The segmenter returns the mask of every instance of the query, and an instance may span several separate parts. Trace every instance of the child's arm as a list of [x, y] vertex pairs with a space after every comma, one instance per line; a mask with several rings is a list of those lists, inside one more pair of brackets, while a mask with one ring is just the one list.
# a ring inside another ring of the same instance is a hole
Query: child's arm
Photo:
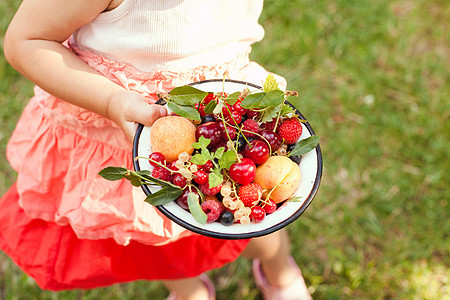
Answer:
[[118, 124], [128, 137], [132, 138], [135, 129], [134, 122], [138, 122], [148, 125], [152, 124], [157, 118], [165, 114], [165, 110], [156, 105], [149, 106], [143, 96], [126, 90], [92, 69], [69, 50], [61, 44], [78, 28], [94, 19], [100, 13], [107, 8], [112, 0], [24, 0], [12, 21], [6, 33], [4, 45], [5, 56], [12, 66], [29, 79], [51, 94], [61, 99], [109, 118]]

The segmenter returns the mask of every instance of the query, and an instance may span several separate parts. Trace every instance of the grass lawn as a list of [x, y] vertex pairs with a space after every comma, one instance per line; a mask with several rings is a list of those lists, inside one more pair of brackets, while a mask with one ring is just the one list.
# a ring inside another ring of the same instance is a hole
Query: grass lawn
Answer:
[[[450, 299], [450, 215], [447, 172], [450, 168], [450, 84], [450, 38], [447, 31], [450, 26], [450, 5], [444, 0], [353, 1], [267, 0], [261, 21], [266, 30], [265, 39], [254, 46], [252, 58], [270, 70], [287, 77], [289, 89], [300, 91], [295, 103], [321, 137], [321, 145], [324, 158], [324, 172], [319, 192], [312, 204], [299, 220], [288, 227], [291, 236], [293, 253], [301, 268], [315, 299]], [[40, 290], [4, 253], [0, 252], [0, 299], [144, 299], [163, 299], [167, 293], [159, 283], [137, 282], [88, 291], [71, 291], [56, 293]], [[6, 143], [27, 100], [32, 94], [32, 85], [15, 71], [0, 56], [0, 175], [0, 195], [14, 182], [15, 174], [4, 157]], [[235, 262], [210, 273], [218, 290], [218, 299], [262, 299], [249, 275], [250, 263], [242, 258]], [[3, 0], [0, 5], [0, 36], [2, 40], [7, 25], [20, 1], [16, 0]]]

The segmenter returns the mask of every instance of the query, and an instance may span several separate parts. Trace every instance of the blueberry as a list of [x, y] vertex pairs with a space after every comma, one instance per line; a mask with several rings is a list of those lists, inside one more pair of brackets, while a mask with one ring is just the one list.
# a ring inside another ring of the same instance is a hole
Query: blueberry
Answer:
[[289, 158], [293, 161], [298, 164], [300, 164], [302, 157], [303, 156], [290, 156]]
[[226, 210], [220, 215], [219, 219], [221, 224], [227, 226], [229, 226], [233, 224], [234, 222], [234, 214], [230, 211]]
[[215, 122], [215, 117], [211, 114], [207, 114], [203, 116], [201, 122], [202, 123], [211, 122]]
[[239, 135], [235, 141], [235, 142], [237, 146], [237, 150], [240, 151], [242, 150], [246, 143], [245, 139], [240, 135]]
[[286, 148], [287, 152], [293, 151], [292, 150], [295, 146], [295, 144], [289, 144], [291, 145], [287, 145], [287, 150]]

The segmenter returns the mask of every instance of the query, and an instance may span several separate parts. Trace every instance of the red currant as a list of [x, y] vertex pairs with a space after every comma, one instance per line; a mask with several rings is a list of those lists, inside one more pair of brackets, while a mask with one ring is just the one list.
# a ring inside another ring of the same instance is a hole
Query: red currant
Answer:
[[199, 170], [194, 173], [194, 181], [199, 184], [204, 184], [208, 182], [208, 175], [205, 171], [201, 170]]
[[250, 218], [254, 223], [259, 223], [264, 219], [266, 215], [266, 211], [260, 206], [257, 205], [253, 207], [251, 211]]
[[187, 183], [187, 179], [182, 175], [179, 173], [175, 173], [172, 178], [172, 182], [173, 184], [182, 188], [184, 188], [185, 187]]
[[277, 205], [272, 199], [268, 199], [264, 205], [263, 207], [266, 212], [266, 214], [270, 214], [276, 211], [277, 209]]
[[204, 101], [202, 101], [205, 106], [211, 102], [211, 101], [216, 99], [216, 96], [212, 93], [208, 94], [203, 100]]
[[233, 125], [239, 125], [241, 123], [242, 119], [242, 115], [241, 115], [237, 112], [236, 111], [232, 111], [231, 114], [225, 116], [225, 120], [229, 123]]
[[237, 100], [235, 104], [233, 105], [232, 109], [238, 113], [242, 116], [246, 114], [248, 111], [248, 110], [242, 107], [241, 104], [242, 101], [241, 100]]

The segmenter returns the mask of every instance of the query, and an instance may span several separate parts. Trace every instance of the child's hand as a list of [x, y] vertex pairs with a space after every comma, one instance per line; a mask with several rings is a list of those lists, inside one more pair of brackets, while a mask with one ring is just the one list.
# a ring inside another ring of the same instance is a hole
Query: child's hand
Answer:
[[110, 98], [108, 108], [107, 116], [119, 126], [128, 138], [132, 141], [134, 137], [136, 129], [136, 123], [140, 123], [147, 126], [152, 125], [157, 119], [166, 115], [167, 111], [165, 107], [155, 104], [149, 105], [145, 98], [145, 97], [135, 92], [128, 91], [124, 90], [116, 93]]

